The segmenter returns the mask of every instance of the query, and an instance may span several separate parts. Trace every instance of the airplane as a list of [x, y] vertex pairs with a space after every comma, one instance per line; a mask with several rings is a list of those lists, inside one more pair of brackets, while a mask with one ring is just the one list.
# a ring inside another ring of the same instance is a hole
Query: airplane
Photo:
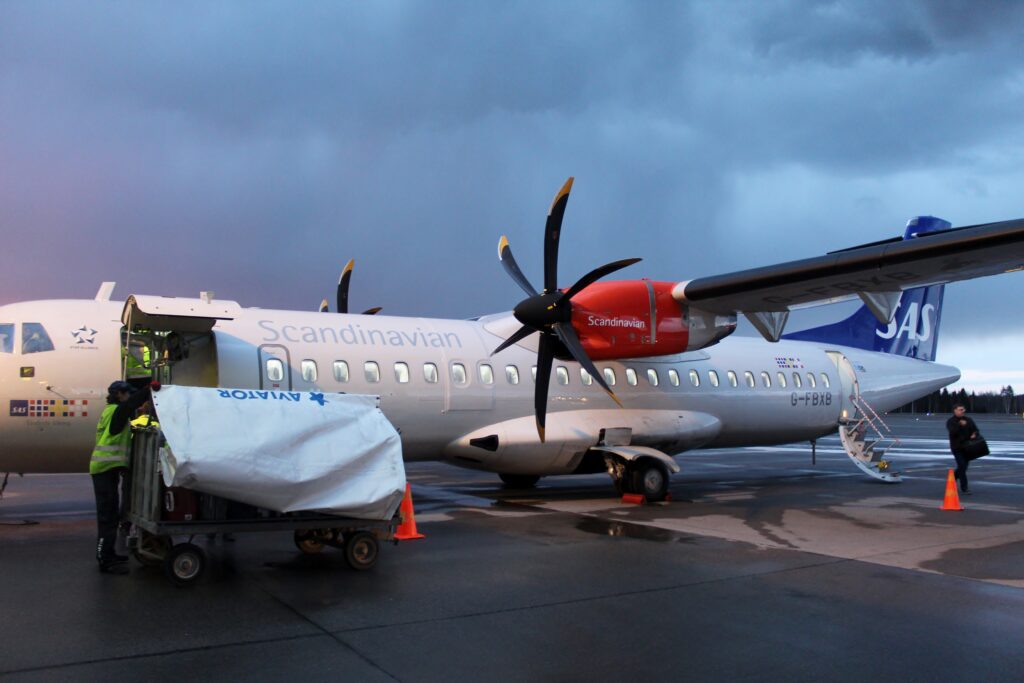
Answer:
[[[381, 409], [400, 432], [407, 461], [434, 460], [499, 474], [507, 486], [531, 487], [543, 476], [607, 471], [619, 492], [640, 494], [653, 501], [666, 499], [677, 456], [691, 449], [771, 445], [810, 441], [839, 431], [851, 459], [869, 475], [890, 482], [899, 478], [856, 437], [865, 417], [894, 409], [959, 379], [959, 369], [934, 362], [944, 284], [1024, 268], [1024, 219], [957, 228], [929, 215], [910, 220], [902, 236], [776, 265], [684, 281], [598, 280], [639, 260], [627, 259], [596, 268], [568, 288], [558, 286], [557, 258], [562, 222], [573, 178], [554, 197], [544, 230], [544, 288], [539, 291], [522, 275], [505, 236], [499, 242], [500, 264], [528, 296], [511, 311], [465, 320], [247, 308], [204, 292], [198, 299], [132, 295], [123, 302], [110, 299], [114, 283], [104, 283], [94, 299], [23, 302], [0, 306], [0, 404], [10, 408], [0, 415], [0, 473], [85, 472], [106, 385], [125, 372], [124, 357], [144, 345], [152, 349], [151, 376], [166, 383], [220, 388], [234, 400], [301, 400], [304, 392], [343, 392], [379, 395]], [[842, 322], [784, 335], [789, 313], [801, 307], [858, 298], [863, 306]], [[762, 337], [731, 336], [742, 313]]]

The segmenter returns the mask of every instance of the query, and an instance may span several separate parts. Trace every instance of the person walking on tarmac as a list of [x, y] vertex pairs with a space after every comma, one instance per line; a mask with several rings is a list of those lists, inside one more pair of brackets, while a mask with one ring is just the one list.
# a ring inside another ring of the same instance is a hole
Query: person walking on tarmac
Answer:
[[129, 383], [120, 380], [112, 383], [108, 389], [107, 404], [100, 417], [96, 432], [96, 443], [91, 456], [90, 473], [93, 484], [97, 511], [97, 537], [96, 556], [101, 573], [127, 574], [129, 570], [125, 563], [128, 558], [114, 552], [121, 507], [119, 494], [122, 477], [128, 465], [128, 456], [132, 435], [129, 422], [137, 409], [151, 397], [151, 390], [159, 390], [159, 384], [153, 381], [150, 386], [136, 392]]
[[946, 425], [949, 436], [950, 449], [953, 454], [957, 464], [954, 476], [959, 483], [960, 492], [965, 495], [970, 495], [967, 476], [967, 470], [970, 462], [965, 448], [968, 442], [978, 436], [978, 428], [972, 418], [966, 416], [966, 407], [959, 403], [954, 405], [953, 416], [948, 419]]

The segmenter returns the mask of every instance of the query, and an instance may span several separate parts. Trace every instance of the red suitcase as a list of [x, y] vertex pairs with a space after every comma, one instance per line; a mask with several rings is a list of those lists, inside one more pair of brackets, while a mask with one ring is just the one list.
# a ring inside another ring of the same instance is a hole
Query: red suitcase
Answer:
[[194, 521], [199, 519], [199, 497], [197, 493], [189, 489], [177, 487], [171, 487], [164, 490], [162, 518], [166, 521]]

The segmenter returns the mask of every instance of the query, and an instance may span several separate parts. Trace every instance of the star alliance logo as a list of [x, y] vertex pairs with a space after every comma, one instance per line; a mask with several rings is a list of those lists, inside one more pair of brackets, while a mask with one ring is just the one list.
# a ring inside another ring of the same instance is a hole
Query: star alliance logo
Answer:
[[72, 335], [75, 339], [75, 344], [94, 344], [97, 331], [84, 325], [82, 327], [71, 332]]
[[324, 397], [323, 393], [310, 392], [310, 400], [317, 402], [320, 406], [324, 406], [326, 401]]

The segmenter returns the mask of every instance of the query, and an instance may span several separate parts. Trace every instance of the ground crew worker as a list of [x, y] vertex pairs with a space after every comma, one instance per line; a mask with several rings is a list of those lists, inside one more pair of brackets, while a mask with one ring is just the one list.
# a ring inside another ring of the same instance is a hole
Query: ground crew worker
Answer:
[[140, 388], [146, 385], [152, 378], [150, 347], [146, 344], [138, 345], [128, 348], [122, 343], [122, 358], [124, 366], [125, 378], [133, 387]]
[[[137, 392], [126, 382], [118, 380], [112, 383], [108, 389], [107, 404], [100, 417], [96, 433], [96, 444], [93, 450], [90, 463], [90, 473], [94, 488], [97, 513], [97, 539], [96, 556], [101, 573], [125, 574], [129, 571], [125, 563], [128, 558], [114, 551], [121, 508], [119, 491], [122, 477], [128, 465], [128, 456], [132, 435], [128, 422], [139, 406], [151, 398], [151, 391], [149, 386]], [[159, 384], [153, 383], [153, 388], [158, 390]]]

